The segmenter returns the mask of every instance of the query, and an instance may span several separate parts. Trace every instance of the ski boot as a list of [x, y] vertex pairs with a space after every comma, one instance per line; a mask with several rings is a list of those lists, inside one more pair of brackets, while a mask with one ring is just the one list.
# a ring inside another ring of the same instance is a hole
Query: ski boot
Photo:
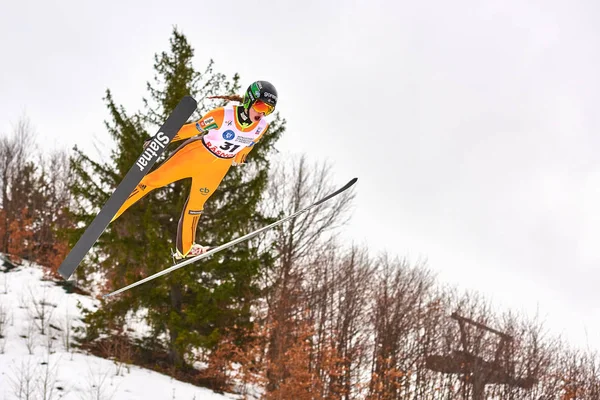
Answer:
[[178, 263], [185, 259], [197, 256], [203, 254], [210, 249], [209, 248], [208, 246], [203, 246], [194, 243], [189, 251], [185, 256], [178, 251], [180, 250], [176, 249], [172, 254], [173, 259], [174, 263]]

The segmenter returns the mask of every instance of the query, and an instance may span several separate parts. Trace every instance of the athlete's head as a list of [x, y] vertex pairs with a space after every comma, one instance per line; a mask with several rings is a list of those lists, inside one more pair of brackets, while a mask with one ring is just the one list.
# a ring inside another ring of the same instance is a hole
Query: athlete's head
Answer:
[[243, 97], [236, 95], [211, 96], [208, 98], [218, 98], [228, 100], [237, 101], [241, 103], [249, 118], [253, 121], [258, 121], [264, 116], [271, 114], [275, 109], [278, 97], [276, 88], [269, 82], [265, 81], [254, 81], [247, 89]]
[[256, 81], [249, 86], [245, 92], [242, 104], [252, 120], [257, 121], [261, 119], [264, 116], [271, 114], [275, 109], [277, 102], [278, 94], [277, 96], [277, 91], [271, 83], [266, 81]]

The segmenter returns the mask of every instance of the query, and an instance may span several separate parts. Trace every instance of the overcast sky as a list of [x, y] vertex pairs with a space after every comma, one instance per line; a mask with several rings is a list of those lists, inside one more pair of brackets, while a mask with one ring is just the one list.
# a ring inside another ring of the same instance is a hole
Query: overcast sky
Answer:
[[415, 260], [425, 257], [440, 281], [483, 292], [497, 304], [532, 314], [537, 307], [555, 333], [563, 332], [580, 345], [588, 341], [600, 350], [600, 173], [599, 140], [600, 3], [596, 1], [343, 1], [172, 1], [103, 1], [2, 1], [0, 16], [0, 134], [7, 134], [22, 115], [29, 117], [45, 148], [79, 146], [90, 150], [108, 140], [102, 121], [108, 118], [102, 97], [109, 87], [116, 101], [132, 111], [141, 108], [146, 82], [152, 79], [153, 54], [167, 49], [173, 26], [177, 25], [196, 49], [195, 66], [201, 69], [214, 58], [216, 70], [231, 76], [240, 73], [244, 87], [256, 79], [270, 80], [279, 90], [279, 110], [289, 126], [278, 148], [286, 153], [307, 154], [313, 161], [330, 161], [339, 185], [357, 175], [355, 208], [346, 236], [377, 251], [386, 251]]

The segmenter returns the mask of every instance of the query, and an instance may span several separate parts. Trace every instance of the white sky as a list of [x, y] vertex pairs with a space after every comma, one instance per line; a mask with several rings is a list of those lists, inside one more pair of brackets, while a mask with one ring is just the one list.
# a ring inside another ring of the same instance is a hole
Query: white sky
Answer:
[[107, 1], [103, 2], [2, 0], [0, 19], [0, 132], [7, 134], [22, 114], [29, 116], [46, 148], [80, 146], [91, 151], [108, 138], [102, 122], [108, 117], [102, 97], [109, 87], [118, 103], [133, 111], [140, 108], [147, 81], [153, 78], [153, 54], [167, 49], [173, 25], [177, 25], [196, 49], [195, 67], [202, 70], [211, 57], [216, 63], [215, 69], [230, 76], [239, 72], [244, 86], [257, 79], [269, 80], [279, 89], [279, 110], [288, 122], [287, 134], [278, 147], [284, 152], [307, 153], [313, 161], [332, 161], [338, 183], [359, 176], [354, 214], [346, 235], [358, 242], [415, 260], [424, 257], [441, 281], [484, 292], [498, 304], [532, 313], [538, 305], [549, 326], [582, 344], [587, 340], [600, 349], [600, 334], [598, 281], [600, 277], [600, 161], [598, 156], [600, 44], [600, 3], [593, 1], [365, 1], [171, 1]]

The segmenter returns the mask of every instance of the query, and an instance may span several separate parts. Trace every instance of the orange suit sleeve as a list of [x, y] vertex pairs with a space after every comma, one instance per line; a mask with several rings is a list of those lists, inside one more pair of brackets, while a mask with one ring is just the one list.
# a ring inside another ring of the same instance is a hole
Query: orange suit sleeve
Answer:
[[201, 118], [197, 121], [192, 123], [186, 124], [181, 128], [172, 141], [179, 141], [190, 138], [197, 135], [202, 134], [212, 129], [217, 129], [221, 127], [224, 119], [224, 108], [220, 107], [208, 112]]

